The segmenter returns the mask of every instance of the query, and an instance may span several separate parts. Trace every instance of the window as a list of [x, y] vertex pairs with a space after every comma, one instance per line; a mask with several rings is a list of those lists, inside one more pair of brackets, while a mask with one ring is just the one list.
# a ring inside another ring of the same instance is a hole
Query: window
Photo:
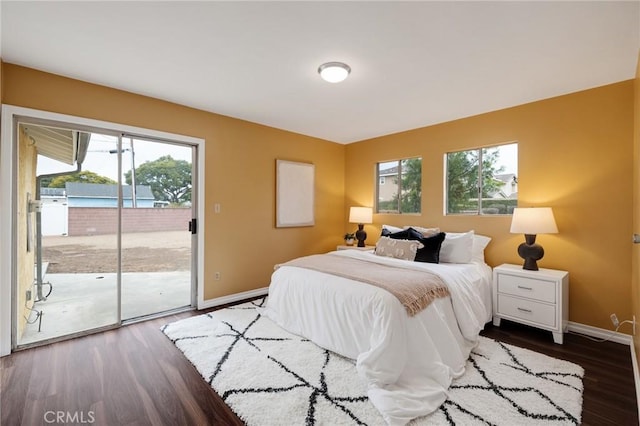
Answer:
[[445, 154], [446, 168], [446, 214], [471, 214], [480, 215], [513, 214], [513, 208], [517, 206], [518, 183], [517, 150], [517, 142], [498, 146], [449, 153]]
[[421, 213], [421, 158], [414, 158], [378, 163], [376, 168], [377, 172], [377, 213]]

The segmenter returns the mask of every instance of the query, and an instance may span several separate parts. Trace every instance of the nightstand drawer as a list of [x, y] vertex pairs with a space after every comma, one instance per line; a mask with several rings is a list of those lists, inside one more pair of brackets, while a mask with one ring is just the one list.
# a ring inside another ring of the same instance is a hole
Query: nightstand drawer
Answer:
[[502, 315], [514, 317], [550, 327], [556, 327], [556, 307], [553, 305], [549, 305], [529, 300], [498, 294], [498, 301], [497, 312]]
[[507, 274], [498, 274], [498, 292], [552, 303], [556, 303], [556, 287], [555, 282], [528, 278]]

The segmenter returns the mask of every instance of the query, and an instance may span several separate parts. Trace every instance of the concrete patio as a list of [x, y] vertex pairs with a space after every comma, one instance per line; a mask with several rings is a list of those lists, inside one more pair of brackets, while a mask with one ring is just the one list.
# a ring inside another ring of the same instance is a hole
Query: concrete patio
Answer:
[[[19, 346], [115, 324], [117, 320], [117, 264], [116, 234], [84, 236], [51, 236], [43, 238], [43, 294], [47, 299], [35, 303], [23, 333], [18, 338]], [[188, 306], [191, 302], [190, 268], [191, 264], [191, 234], [186, 231], [160, 231], [152, 232], [127, 233], [122, 235], [122, 321]], [[35, 283], [31, 290], [35, 300], [37, 289]], [[45, 283], [51, 283], [53, 289], [48, 297], [50, 287]], [[42, 312], [41, 318], [37, 317], [36, 311]]]
[[[41, 328], [38, 332], [39, 322], [36, 318], [36, 313], [32, 312], [29, 321], [34, 323], [26, 325], [24, 333], [18, 343], [22, 345], [113, 324], [116, 320], [117, 306], [116, 283], [116, 273], [84, 273], [82, 274], [47, 274], [45, 281], [53, 284], [53, 290], [47, 300], [35, 303], [34, 309], [42, 312]], [[190, 305], [190, 275], [188, 271], [174, 271], [170, 272], [148, 272], [122, 273], [122, 316], [124, 320], [178, 308]], [[42, 290], [45, 295], [50, 289], [45, 285]]]

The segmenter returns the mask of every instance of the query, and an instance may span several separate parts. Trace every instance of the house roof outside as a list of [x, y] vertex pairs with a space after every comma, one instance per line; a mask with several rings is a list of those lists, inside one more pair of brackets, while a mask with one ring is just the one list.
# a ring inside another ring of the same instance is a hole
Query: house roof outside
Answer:
[[[118, 185], [110, 184], [102, 184], [71, 182], [67, 182], [65, 186], [67, 197], [88, 198], [118, 198]], [[136, 185], [136, 199], [147, 199], [154, 200], [155, 198], [151, 190], [150, 186], [144, 185]], [[123, 186], [123, 198], [131, 198], [132, 196], [131, 186]]]
[[57, 188], [41, 187], [40, 190], [40, 195], [42, 196], [55, 197], [63, 197], [67, 194], [65, 188]]
[[510, 184], [512, 185], [512, 189], [517, 189], [517, 176], [513, 173], [494, 174], [493, 178], [500, 181], [504, 184], [502, 188], [489, 194], [490, 196], [494, 198], [517, 199], [518, 191], [509, 191], [508, 188], [505, 192], [505, 188]]
[[494, 175], [494, 178], [501, 181], [506, 184], [506, 183], [510, 183], [513, 182], [517, 183], [516, 179], [516, 175], [513, 173], [505, 173], [503, 174], [498, 174]]
[[385, 169], [379, 171], [379, 175], [380, 177], [389, 176], [396, 176], [398, 173], [398, 167], [396, 166], [393, 167]]

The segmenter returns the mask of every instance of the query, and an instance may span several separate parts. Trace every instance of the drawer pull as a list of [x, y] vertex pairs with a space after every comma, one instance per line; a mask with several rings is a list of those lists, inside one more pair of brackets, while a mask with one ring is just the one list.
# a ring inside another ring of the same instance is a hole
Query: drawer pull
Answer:
[[530, 290], [534, 290], [531, 287], [527, 287], [519, 285], [517, 286], [519, 289]]
[[517, 309], [520, 311], [528, 313], [532, 313], [532, 310], [519, 307]]

